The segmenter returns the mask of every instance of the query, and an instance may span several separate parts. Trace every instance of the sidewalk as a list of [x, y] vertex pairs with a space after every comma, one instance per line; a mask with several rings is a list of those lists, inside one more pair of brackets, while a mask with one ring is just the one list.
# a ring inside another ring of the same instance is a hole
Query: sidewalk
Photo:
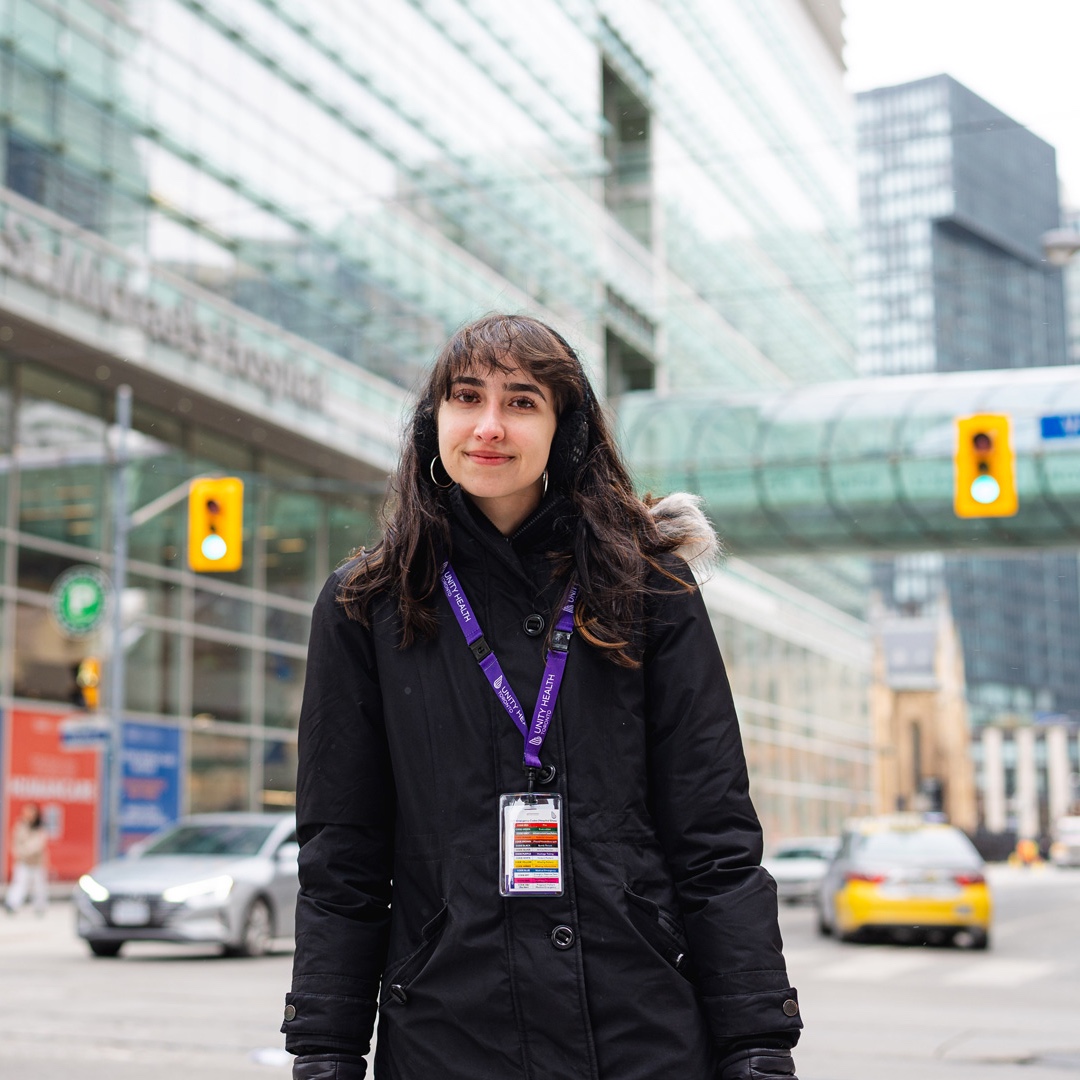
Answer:
[[52, 901], [44, 915], [38, 915], [27, 905], [14, 915], [0, 910], [0, 959], [26, 953], [53, 955], [65, 955], [73, 952], [82, 953], [82, 944], [76, 934], [73, 906], [67, 898], [71, 894], [68, 890], [64, 898]]
[[[73, 890], [76, 886], [76, 882], [49, 881], [48, 890], [50, 902], [65, 901], [70, 900]], [[10, 887], [9, 883], [0, 883], [0, 902], [6, 899], [7, 893]], [[24, 910], [29, 907], [29, 902], [24, 906]]]

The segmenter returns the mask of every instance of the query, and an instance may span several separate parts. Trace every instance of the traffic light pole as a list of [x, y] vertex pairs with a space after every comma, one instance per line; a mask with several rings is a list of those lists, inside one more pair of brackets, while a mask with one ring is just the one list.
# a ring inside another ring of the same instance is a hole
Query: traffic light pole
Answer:
[[109, 717], [109, 735], [103, 834], [106, 858], [120, 856], [123, 753], [123, 721], [125, 705], [126, 661], [123, 633], [122, 599], [126, 588], [129, 532], [188, 497], [191, 482], [187, 480], [129, 515], [127, 510], [129, 461], [128, 446], [132, 423], [132, 392], [130, 386], [122, 385], [117, 388], [115, 418], [117, 436], [113, 467], [113, 598], [111, 628], [111, 653], [108, 667], [107, 698]]
[[127, 512], [128, 486], [128, 441], [132, 419], [132, 392], [130, 386], [121, 384], [116, 391], [116, 421], [117, 437], [113, 491], [114, 516], [112, 642], [108, 681], [110, 722], [107, 816], [105, 833], [107, 858], [120, 855], [120, 823], [123, 741], [123, 721], [126, 675], [121, 604], [125, 589], [128, 552], [128, 535], [131, 523]]

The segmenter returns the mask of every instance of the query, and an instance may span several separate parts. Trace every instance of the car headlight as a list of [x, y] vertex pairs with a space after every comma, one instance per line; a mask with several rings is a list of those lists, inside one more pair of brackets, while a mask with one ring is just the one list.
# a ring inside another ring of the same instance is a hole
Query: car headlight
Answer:
[[87, 874], [80, 877], [78, 881], [78, 885], [91, 901], [100, 903], [108, 900], [110, 895], [109, 890]]
[[225, 901], [234, 885], [233, 879], [227, 875], [171, 887], [163, 891], [162, 898], [169, 903], [185, 903], [197, 906], [219, 904]]

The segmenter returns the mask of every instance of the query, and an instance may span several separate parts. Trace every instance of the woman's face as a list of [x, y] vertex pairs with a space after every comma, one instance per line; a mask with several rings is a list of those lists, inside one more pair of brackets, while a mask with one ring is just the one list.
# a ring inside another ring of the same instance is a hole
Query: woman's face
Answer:
[[470, 371], [454, 380], [448, 400], [441, 402], [437, 416], [439, 455], [445, 469], [505, 536], [513, 532], [539, 504], [544, 490], [542, 480], [557, 422], [554, 400], [550, 388], [537, 383], [516, 367], [507, 372]]

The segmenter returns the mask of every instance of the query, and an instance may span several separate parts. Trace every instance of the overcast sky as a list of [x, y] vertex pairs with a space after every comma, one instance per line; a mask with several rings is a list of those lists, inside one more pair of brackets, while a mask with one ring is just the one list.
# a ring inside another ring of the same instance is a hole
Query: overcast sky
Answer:
[[1080, 204], [1080, 0], [843, 0], [849, 89], [856, 91], [894, 84], [946, 72], [1056, 147], [1058, 154], [1058, 171], [1071, 205]]

